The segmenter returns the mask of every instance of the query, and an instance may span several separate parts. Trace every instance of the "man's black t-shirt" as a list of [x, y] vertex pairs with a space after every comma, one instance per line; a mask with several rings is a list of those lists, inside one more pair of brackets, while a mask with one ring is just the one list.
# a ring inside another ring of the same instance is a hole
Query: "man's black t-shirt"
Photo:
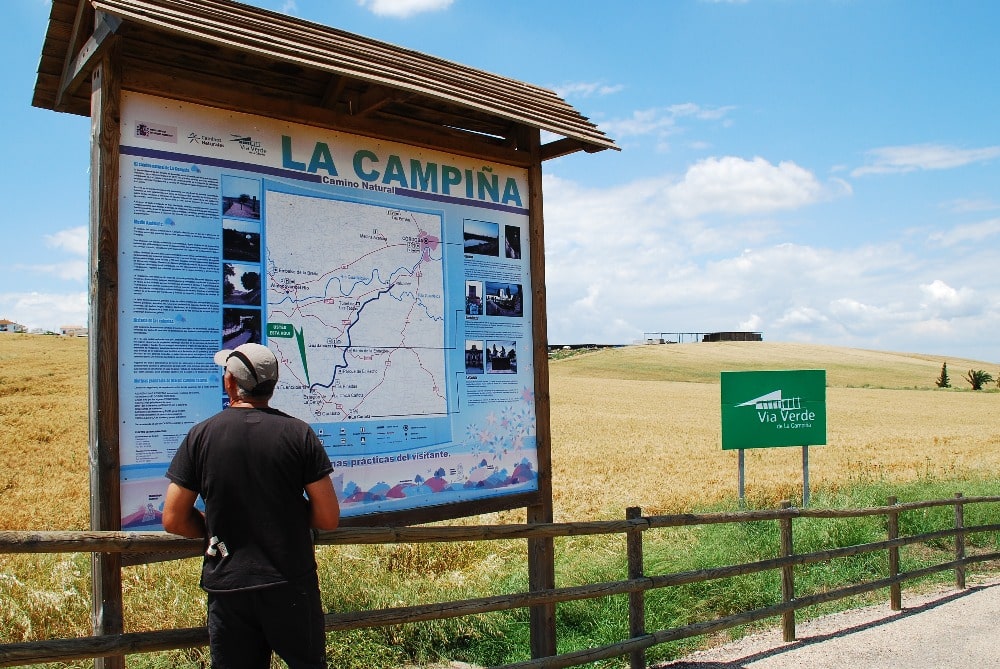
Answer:
[[193, 427], [183, 441], [165, 475], [177, 485], [200, 494], [205, 501], [207, 535], [225, 545], [215, 547], [215, 556], [205, 555], [201, 584], [206, 591], [219, 593], [260, 588], [303, 579], [314, 573], [316, 568], [304, 486], [330, 474], [332, 466], [317, 436], [307, 424], [276, 409], [228, 408]]

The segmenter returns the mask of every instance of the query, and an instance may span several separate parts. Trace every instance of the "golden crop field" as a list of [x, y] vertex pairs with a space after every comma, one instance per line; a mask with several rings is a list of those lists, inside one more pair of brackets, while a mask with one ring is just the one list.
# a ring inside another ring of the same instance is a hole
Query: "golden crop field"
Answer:
[[[995, 478], [1000, 468], [1000, 430], [994, 418], [1000, 395], [995, 389], [973, 393], [962, 377], [970, 367], [998, 373], [989, 363], [911, 354], [866, 351], [824, 346], [752, 342], [638, 346], [584, 353], [550, 363], [550, 382], [554, 496], [557, 521], [623, 517], [626, 506], [639, 505], [648, 513], [683, 511], [731, 501], [736, 497], [737, 453], [721, 450], [719, 371], [750, 369], [827, 369], [828, 444], [809, 449], [812, 490], [835, 490], [856, 481], [902, 483], [922, 478], [953, 480]], [[0, 338], [0, 529], [84, 529], [88, 526], [87, 339], [3, 334]], [[748, 450], [746, 466], [746, 496], [760, 505], [801, 495], [801, 449], [795, 448]], [[934, 387], [942, 362], [948, 362], [953, 389]]]
[[[732, 370], [827, 369], [827, 445], [809, 448], [810, 488], [833, 490], [857, 481], [903, 483], [922, 478], [944, 480], [993, 479], [1000, 470], [1000, 429], [993, 417], [1000, 402], [1000, 393], [995, 390], [974, 392], [962, 378], [969, 368], [991, 370], [989, 363], [929, 356], [880, 352], [812, 345], [753, 342], [728, 342], [628, 347], [591, 352], [550, 364], [555, 504], [558, 519], [622, 517], [627, 506], [641, 506], [648, 513], [680, 512], [734, 500], [737, 494], [737, 452], [721, 450], [719, 372]], [[760, 505], [776, 505], [782, 499], [801, 498], [802, 454], [800, 447], [747, 450], [746, 455], [746, 496]], [[935, 385], [943, 363], [947, 361], [953, 389], [938, 389]]]
[[15, 529], [53, 530], [64, 529], [86, 529], [89, 525], [89, 509], [87, 339], [55, 336], [4, 334], [0, 337], [0, 530]]

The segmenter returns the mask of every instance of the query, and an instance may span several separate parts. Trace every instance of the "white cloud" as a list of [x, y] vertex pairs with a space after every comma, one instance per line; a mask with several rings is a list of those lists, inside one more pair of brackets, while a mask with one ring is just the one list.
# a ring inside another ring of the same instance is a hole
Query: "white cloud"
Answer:
[[621, 140], [630, 137], [647, 135], [653, 133], [671, 132], [675, 126], [675, 117], [668, 114], [664, 115], [661, 110], [653, 109], [651, 110], [637, 110], [628, 118], [610, 120], [601, 122], [600, 127], [602, 131]]
[[949, 247], [968, 242], [980, 243], [989, 238], [1000, 234], [1000, 218], [975, 223], [956, 226], [948, 231], [930, 234], [929, 241]]
[[734, 106], [725, 106], [713, 108], [709, 108], [703, 107], [694, 103], [681, 103], [668, 107], [668, 111], [675, 117], [691, 117], [701, 120], [717, 120], [724, 119], [728, 114], [737, 108]]
[[1000, 204], [992, 200], [984, 199], [958, 199], [942, 205], [950, 211], [957, 213], [962, 213], [992, 211], [1000, 209]]
[[561, 97], [565, 99], [577, 98], [576, 99], [610, 95], [620, 92], [624, 89], [624, 85], [610, 85], [593, 82], [577, 82], [553, 87], [554, 92]]
[[17, 269], [51, 276], [59, 279], [80, 282], [86, 281], [87, 277], [88, 263], [84, 260], [70, 260], [65, 262], [45, 264], [23, 265], [14, 265]]
[[774, 324], [780, 327], [804, 329], [810, 329], [818, 325], [824, 325], [830, 320], [827, 316], [815, 308], [807, 306], [794, 306], [789, 308], [774, 321]]
[[721, 158], [708, 158], [692, 166], [681, 181], [670, 189], [670, 201], [674, 211], [682, 217], [691, 217], [712, 212], [735, 214], [756, 214], [798, 208], [824, 199], [824, 189], [811, 172], [791, 162], [783, 161], [776, 166], [759, 157], [749, 160], [729, 156]]
[[[738, 329], [763, 332], [765, 340], [816, 342], [847, 346], [927, 353], [954, 351], [957, 333], [972, 341], [991, 342], [990, 332], [1000, 328], [1000, 276], [986, 270], [1000, 262], [998, 245], [983, 244], [972, 250], [942, 246], [928, 257], [920, 239], [907, 235], [878, 244], [841, 244], [834, 249], [799, 241], [796, 229], [768, 211], [786, 207], [800, 223], [810, 213], [807, 205], [830, 194], [806, 169], [790, 164], [754, 161], [714, 159], [716, 164], [694, 164], [684, 177], [661, 175], [610, 188], [587, 188], [549, 173], [545, 175], [546, 273], [549, 333], [552, 343], [624, 343], [640, 340], [644, 332], [703, 332]], [[985, 344], [980, 352], [966, 345], [963, 350], [984, 360], [998, 357]]]
[[936, 170], [949, 169], [991, 160], [1000, 157], [1000, 146], [992, 146], [975, 149], [965, 149], [939, 144], [918, 144], [905, 146], [885, 147], [874, 149], [867, 153], [868, 164], [853, 171], [851, 175], [856, 177], [871, 174], [885, 174], [909, 172], [920, 170]]
[[904, 308], [899, 304], [871, 304], [868, 299], [885, 299], [885, 296], [864, 296], [866, 301], [852, 297], [845, 297], [832, 300], [825, 306], [831, 322], [836, 324], [842, 336], [863, 339], [877, 338], [882, 333], [888, 332], [907, 319]]
[[397, 18], [407, 18], [418, 13], [440, 11], [446, 9], [452, 4], [453, 0], [358, 0], [358, 5], [367, 9], [376, 15]]
[[957, 290], [938, 278], [929, 284], [921, 284], [920, 289], [925, 301], [920, 306], [929, 315], [935, 318], [950, 318], [977, 315], [984, 307], [983, 301], [977, 296], [976, 291], [966, 287]]
[[[701, 331], [707, 328], [734, 329], [750, 317], [745, 308], [758, 294], [758, 289], [772, 284], [775, 279], [766, 278], [773, 268], [787, 269], [793, 260], [807, 270], [823, 273], [825, 265], [806, 249], [791, 245], [765, 247], [765, 253], [744, 252], [747, 246], [761, 244], [780, 227], [767, 220], [708, 222], [679, 217], [671, 198], [677, 179], [667, 176], [647, 179], [608, 189], [584, 189], [573, 182], [546, 174], [546, 246], [550, 336], [557, 342], [584, 341], [629, 341], [639, 338], [643, 331], [667, 328], [664, 314], [674, 310], [695, 313], [688, 323], [675, 325], [677, 331]], [[721, 303], [733, 305], [723, 324], [715, 307]], [[762, 322], [762, 316], [754, 315], [754, 324]]]
[[654, 135], [661, 139], [682, 131], [678, 126], [679, 120], [691, 119], [704, 122], [720, 122], [724, 125], [729, 125], [728, 115], [736, 108], [731, 106], [713, 107], [706, 107], [693, 103], [683, 103], [669, 106], [634, 111], [630, 117], [606, 120], [599, 123], [601, 130], [620, 141], [635, 137]]
[[699, 220], [678, 218], [670, 197], [677, 178], [667, 175], [634, 181], [624, 185], [603, 189], [585, 189], [572, 182], [547, 173], [544, 184], [546, 202], [547, 252], [572, 262], [567, 264], [567, 271], [583, 274], [589, 262], [607, 268], [606, 259], [627, 261], [613, 263], [618, 273], [630, 273], [633, 265], [643, 259], [676, 266], [692, 254], [731, 253], [763, 241], [776, 227], [770, 221], [758, 221], [753, 226], [730, 221], [711, 226]]
[[86, 325], [88, 321], [88, 295], [86, 291], [69, 293], [0, 293], [0, 316], [24, 325], [30, 329], [41, 328], [57, 332], [62, 325]]
[[60, 279], [78, 282], [83, 282], [87, 280], [88, 265], [88, 228], [84, 226], [77, 226], [46, 235], [43, 239], [45, 246], [72, 257], [64, 259], [55, 258], [53, 262], [42, 264], [22, 264], [14, 263], [12, 268], [22, 271], [52, 276]]
[[88, 237], [89, 235], [87, 226], [78, 226], [76, 227], [62, 230], [50, 235], [45, 236], [46, 244], [51, 247], [60, 249], [75, 255], [86, 257], [88, 250]]
[[755, 332], [760, 330], [763, 322], [760, 316], [756, 314], [751, 314], [747, 319], [739, 323], [738, 328], [741, 331]]

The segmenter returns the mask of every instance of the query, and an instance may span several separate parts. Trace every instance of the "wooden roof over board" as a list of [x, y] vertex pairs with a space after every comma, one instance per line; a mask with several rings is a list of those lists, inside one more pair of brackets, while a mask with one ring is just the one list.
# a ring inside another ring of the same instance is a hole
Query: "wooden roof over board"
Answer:
[[581, 151], [593, 152], [616, 147], [613, 141], [553, 91], [375, 40], [229, 0], [52, 0], [49, 24], [42, 51], [32, 104], [37, 107], [90, 116], [89, 75], [104, 50], [119, 42], [123, 68], [122, 86], [126, 89], [380, 137], [405, 138], [413, 143], [527, 165], [528, 130], [542, 129], [559, 137], [542, 146], [541, 160]]

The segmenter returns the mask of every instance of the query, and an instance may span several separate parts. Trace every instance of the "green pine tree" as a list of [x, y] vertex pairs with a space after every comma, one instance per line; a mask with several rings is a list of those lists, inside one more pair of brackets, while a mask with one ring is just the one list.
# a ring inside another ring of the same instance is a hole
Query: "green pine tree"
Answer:
[[940, 375], [935, 382], [938, 388], [950, 388], [951, 386], [949, 377], [947, 369], [947, 362], [943, 363]]

